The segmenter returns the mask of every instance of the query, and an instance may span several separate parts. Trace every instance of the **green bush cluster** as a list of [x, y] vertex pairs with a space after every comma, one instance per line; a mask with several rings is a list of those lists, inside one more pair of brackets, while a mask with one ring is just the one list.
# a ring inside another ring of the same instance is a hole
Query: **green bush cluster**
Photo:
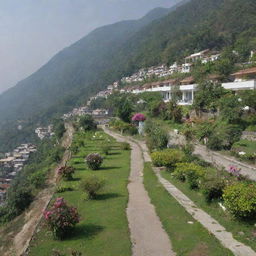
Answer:
[[228, 186], [224, 189], [223, 197], [225, 206], [235, 217], [248, 219], [249, 218], [255, 218], [256, 212], [256, 184], [250, 184], [242, 182], [238, 183], [236, 183], [232, 185]]
[[155, 149], [158, 150], [160, 150], [166, 148], [168, 144], [169, 138], [168, 133], [158, 125], [151, 121], [152, 120], [147, 120], [145, 123], [145, 131], [147, 135], [147, 144], [149, 148], [151, 151]]
[[177, 179], [183, 182], [187, 181], [191, 189], [195, 189], [199, 187], [201, 180], [204, 176], [205, 176], [206, 172], [203, 167], [200, 166], [194, 163], [177, 163], [176, 167], [173, 173], [173, 176]]
[[207, 202], [211, 202], [214, 200], [222, 199], [223, 191], [225, 188], [226, 184], [224, 179], [220, 177], [216, 176], [217, 177], [209, 177], [204, 180], [202, 184], [202, 190], [205, 198]]
[[97, 193], [101, 191], [105, 185], [105, 181], [101, 179], [96, 176], [91, 176], [81, 181], [80, 186], [82, 190], [88, 194], [89, 199], [94, 199], [96, 197]]
[[154, 152], [151, 155], [152, 160], [154, 165], [158, 167], [165, 167], [170, 169], [175, 167], [177, 163], [179, 163], [183, 161], [185, 157], [185, 155], [181, 150], [175, 149], [166, 149], [166, 150]]
[[122, 142], [121, 144], [120, 142], [120, 146], [121, 150], [130, 150], [131, 148], [130, 149], [130, 144], [126, 142]]

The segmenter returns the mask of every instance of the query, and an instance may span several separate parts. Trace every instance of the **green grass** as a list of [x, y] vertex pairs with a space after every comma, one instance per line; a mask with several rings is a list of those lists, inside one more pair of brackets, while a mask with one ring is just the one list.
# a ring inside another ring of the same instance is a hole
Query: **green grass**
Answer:
[[169, 130], [178, 129], [180, 132], [184, 126], [184, 124], [180, 123], [176, 123], [170, 120], [163, 120], [159, 118], [152, 118], [153, 121], [158, 124], [161, 125], [162, 128], [167, 132], [171, 131]]
[[[212, 235], [199, 223], [193, 219], [191, 215], [187, 213], [183, 207], [170, 195], [158, 181], [153, 171], [150, 163], [146, 163], [144, 171], [144, 183], [152, 202], [156, 209], [156, 211], [163, 225], [169, 236], [172, 243], [173, 249], [177, 254], [177, 256], [200, 256], [198, 255], [224, 256], [233, 255], [230, 251], [222, 247], [219, 241]], [[194, 224], [188, 224], [189, 221], [193, 221]]]
[[256, 141], [251, 141], [244, 139], [243, 139], [238, 142], [236, 142], [233, 146], [233, 148], [238, 150], [241, 151], [246, 152], [248, 154], [252, 154], [256, 152]]
[[[68, 204], [78, 207], [78, 211], [81, 216], [81, 221], [67, 239], [60, 241], [53, 240], [51, 233], [42, 225], [32, 244], [30, 254], [32, 256], [50, 256], [53, 249], [57, 249], [68, 254], [69, 248], [83, 253], [82, 256], [126, 256], [131, 255], [131, 245], [127, 219], [125, 210], [126, 210], [128, 199], [127, 182], [130, 170], [130, 151], [123, 151], [119, 149], [119, 144], [102, 132], [98, 132], [96, 138], [92, 140], [92, 133], [84, 135], [75, 135], [75, 142], [82, 139], [85, 143], [85, 147], [80, 149], [77, 155], [72, 158], [70, 162], [76, 170], [73, 181], [66, 182], [62, 181], [61, 185], [75, 187], [74, 191], [55, 194], [54, 197], [64, 197]], [[96, 200], [85, 200], [86, 196], [79, 188], [79, 184], [80, 180], [87, 177], [92, 174], [106, 180], [106, 187]], [[97, 171], [91, 171], [86, 168], [84, 161], [84, 157], [91, 152], [101, 152], [101, 145], [109, 143], [113, 146], [109, 156], [105, 156], [104, 162], [102, 168]]]
[[243, 243], [249, 245], [252, 249], [256, 250], [256, 232], [255, 221], [251, 222], [243, 222], [232, 218], [228, 212], [224, 212], [220, 207], [217, 202], [207, 203], [204, 198], [203, 194], [199, 191], [190, 189], [187, 183], [180, 182], [172, 177], [170, 173], [166, 172], [162, 172], [162, 176], [168, 180], [179, 189], [193, 201], [198, 207], [202, 209], [214, 218], [223, 226], [227, 229], [226, 230], [232, 233], [234, 238]]

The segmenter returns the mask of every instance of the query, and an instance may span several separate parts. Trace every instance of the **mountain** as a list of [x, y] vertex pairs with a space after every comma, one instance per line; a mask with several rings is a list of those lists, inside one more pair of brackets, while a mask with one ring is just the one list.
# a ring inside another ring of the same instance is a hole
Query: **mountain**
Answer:
[[[141, 19], [134, 21], [124, 21], [97, 29], [71, 46], [64, 49], [55, 56], [45, 65], [36, 72], [7, 91], [0, 96], [0, 121], [7, 120], [25, 119], [48, 109], [56, 103], [61, 101], [61, 105], [75, 105], [77, 99], [77, 95], [80, 95], [82, 90], [89, 86], [94, 86], [103, 85], [99, 78], [109, 65], [109, 61], [115, 53], [116, 49], [131, 37], [143, 27], [155, 20], [160, 18], [168, 14], [169, 9], [157, 8], [149, 13]], [[111, 79], [105, 82], [112, 82]]]
[[[231, 47], [246, 57], [251, 49], [256, 47], [256, 0], [193, 0], [184, 1], [170, 9], [155, 9], [143, 18], [136, 21], [126, 21], [99, 28], [69, 47], [65, 49], [52, 58], [46, 65], [16, 86], [0, 96], [0, 124], [5, 122], [5, 126], [0, 133], [0, 144], [7, 140], [7, 136], [4, 132], [10, 126], [8, 122], [19, 120], [29, 120], [31, 127], [34, 122], [41, 122], [48, 119], [57, 113], [62, 113], [86, 100], [89, 96], [125, 75], [129, 75], [138, 68], [163, 63], [170, 64], [197, 50], [202, 50], [207, 48], [220, 50], [226, 47]], [[15, 136], [18, 137], [17, 130]]]

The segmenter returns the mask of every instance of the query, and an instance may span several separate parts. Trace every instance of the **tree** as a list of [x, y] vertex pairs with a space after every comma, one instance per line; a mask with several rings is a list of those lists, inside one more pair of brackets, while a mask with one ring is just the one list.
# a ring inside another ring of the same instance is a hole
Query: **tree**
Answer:
[[240, 100], [239, 101], [239, 97], [230, 93], [231, 94], [228, 94], [220, 100], [220, 116], [222, 120], [226, 121], [230, 124], [237, 124], [241, 122], [241, 117], [243, 112], [242, 108], [242, 104]]
[[220, 98], [227, 93], [226, 92], [226, 91], [219, 82], [218, 84], [208, 81], [205, 81], [201, 83], [200, 83], [198, 87], [198, 90], [195, 95], [195, 99], [193, 105], [194, 109], [202, 111], [204, 110], [208, 110], [216, 112], [217, 110], [217, 103]]
[[82, 116], [79, 120], [79, 125], [84, 131], [95, 130], [97, 127], [97, 125], [94, 120], [92, 116], [90, 115], [86, 115]]
[[167, 120], [171, 120], [175, 122], [180, 123], [182, 118], [182, 108], [175, 103], [176, 102], [171, 101], [170, 102], [166, 104], [166, 110], [165, 117]]
[[119, 104], [117, 111], [117, 116], [122, 120], [125, 122], [130, 122], [132, 113], [134, 111], [133, 106], [129, 100], [127, 99], [125, 99], [124, 102], [120, 102], [120, 106]]

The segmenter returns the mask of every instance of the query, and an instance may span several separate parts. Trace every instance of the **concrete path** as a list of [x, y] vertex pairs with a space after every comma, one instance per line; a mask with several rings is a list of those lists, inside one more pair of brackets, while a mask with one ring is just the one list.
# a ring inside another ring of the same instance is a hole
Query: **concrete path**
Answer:
[[150, 202], [150, 199], [143, 185], [143, 174], [144, 162], [141, 149], [138, 144], [127, 138], [112, 132], [105, 128], [103, 128], [105, 132], [116, 139], [121, 142], [128, 142], [131, 146], [132, 150], [131, 155], [131, 170], [128, 187], [129, 195], [129, 200], [127, 210], [127, 214], [131, 236], [133, 256], [170, 256], [177, 255], [172, 250], [169, 238], [163, 228], [159, 218], [156, 214], [154, 207]]
[[[199, 155], [202, 159], [218, 167], [227, 169], [231, 166], [236, 166], [236, 167], [241, 169], [241, 174], [248, 177], [250, 179], [256, 181], [256, 166], [251, 165], [244, 163], [241, 162], [230, 156], [226, 156], [220, 153], [211, 150], [206, 147], [206, 146], [198, 144], [194, 144], [194, 153], [195, 155]], [[187, 143], [184, 136], [183, 136], [179, 134], [175, 134], [174, 132], [170, 132], [170, 144], [179, 145], [183, 145]]]
[[[196, 206], [193, 201], [192, 201], [172, 184], [161, 176], [160, 172], [160, 168], [153, 168], [156, 175], [159, 181], [172, 197], [176, 199], [180, 205], [184, 207], [187, 212], [196, 220], [201, 223], [204, 227], [218, 239], [223, 246], [231, 251], [237, 256], [256, 256], [256, 252], [251, 249], [250, 247], [243, 244], [234, 239], [232, 233], [226, 231], [226, 229], [221, 225], [213, 218], [208, 214], [201, 209]], [[137, 141], [142, 149], [143, 153], [145, 159], [151, 160], [145, 142]]]

